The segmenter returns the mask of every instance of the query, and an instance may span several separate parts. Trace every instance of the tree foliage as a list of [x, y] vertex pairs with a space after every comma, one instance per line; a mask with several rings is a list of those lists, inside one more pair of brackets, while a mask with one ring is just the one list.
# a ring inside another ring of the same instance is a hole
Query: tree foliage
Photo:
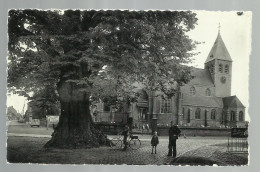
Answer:
[[[63, 80], [80, 85], [90, 92], [96, 92], [97, 89], [100, 97], [102, 93], [108, 93], [102, 90], [102, 85], [108, 85], [103, 82], [101, 86], [99, 82], [105, 78], [111, 83], [115, 79], [117, 85], [118, 91], [127, 91], [123, 89], [135, 82], [142, 82], [148, 86], [152, 83], [156, 85], [156, 89], [163, 89], [168, 84], [176, 80], [179, 84], [187, 82], [190, 79], [189, 70], [182, 65], [189, 62], [195, 45], [192, 41], [185, 33], [193, 28], [197, 20], [194, 13], [187, 11], [150, 11], [146, 12], [142, 11], [131, 12], [127, 11], [65, 11], [64, 14], [58, 11], [18, 10], [11, 10], [9, 13], [9, 61], [8, 80], [9, 88], [14, 88], [26, 92], [43, 90], [48, 85], [55, 85]], [[109, 67], [106, 72], [101, 72], [104, 65]]]
[[9, 106], [7, 109], [7, 119], [10, 120], [18, 120], [23, 116], [21, 114], [17, 112], [15, 108], [13, 106]]

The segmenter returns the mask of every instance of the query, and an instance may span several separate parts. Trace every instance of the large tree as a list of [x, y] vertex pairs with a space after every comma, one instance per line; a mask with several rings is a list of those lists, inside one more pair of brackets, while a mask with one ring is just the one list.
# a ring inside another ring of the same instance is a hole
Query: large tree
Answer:
[[53, 134], [52, 139], [44, 146], [49, 147], [89, 147], [98, 146], [105, 143], [105, 137], [100, 131], [96, 129], [92, 121], [89, 108], [92, 97], [101, 98], [108, 97], [110, 93], [120, 97], [130, 94], [133, 89], [133, 83], [139, 82], [150, 88], [160, 89], [167, 95], [172, 95], [176, 90], [166, 87], [175, 82], [181, 84], [187, 82], [190, 78], [189, 70], [183, 65], [190, 62], [190, 57], [195, 54], [191, 52], [195, 47], [195, 43], [185, 34], [196, 25], [196, 14], [189, 11], [131, 11], [63, 11], [14, 10], [10, 10], [8, 27], [9, 37], [9, 44], [8, 85], [9, 89], [18, 92], [24, 96], [31, 92], [36, 93], [48, 87], [53, 88], [57, 91], [61, 107], [61, 114], [59, 123]]

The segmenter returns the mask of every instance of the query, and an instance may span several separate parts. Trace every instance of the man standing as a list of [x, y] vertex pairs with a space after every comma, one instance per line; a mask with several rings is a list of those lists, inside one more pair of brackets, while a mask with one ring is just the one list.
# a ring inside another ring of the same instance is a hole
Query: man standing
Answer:
[[126, 150], [128, 145], [127, 140], [128, 136], [130, 135], [129, 131], [129, 127], [127, 126], [125, 126], [125, 128], [123, 132], [122, 131], [123, 138], [123, 142], [124, 146], [123, 151], [125, 151]]
[[177, 152], [176, 149], [176, 140], [177, 140], [180, 133], [181, 133], [180, 129], [176, 126], [178, 125], [173, 125], [173, 121], [171, 121], [171, 126], [169, 130], [169, 149], [168, 156], [171, 156], [176, 157]]

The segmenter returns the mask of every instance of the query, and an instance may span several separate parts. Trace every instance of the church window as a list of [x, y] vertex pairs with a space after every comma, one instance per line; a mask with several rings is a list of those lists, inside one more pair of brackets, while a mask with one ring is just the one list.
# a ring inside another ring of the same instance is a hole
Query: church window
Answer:
[[191, 95], [195, 95], [196, 93], [195, 87], [193, 85], [190, 89], [190, 93]]
[[243, 116], [243, 112], [241, 110], [239, 113], [239, 121], [243, 121], [244, 120]]
[[214, 71], [214, 65], [211, 65], [211, 73], [215, 72]]
[[207, 88], [206, 91], [206, 96], [211, 96], [211, 92], [209, 88]]
[[171, 99], [161, 99], [161, 109], [160, 107], [161, 113], [171, 113], [171, 109], [172, 101]]
[[214, 109], [212, 109], [211, 114], [211, 119], [214, 120], [216, 119], [216, 110]]
[[235, 121], [235, 112], [233, 111], [231, 111], [230, 121]]
[[221, 124], [225, 124], [226, 119], [225, 116], [225, 112], [223, 110], [222, 113]]
[[192, 110], [188, 109], [188, 114], [187, 123], [190, 123], [190, 117], [191, 111]]
[[183, 118], [184, 120], [185, 108], [182, 108], [182, 112]]
[[197, 108], [195, 114], [195, 119], [200, 119], [200, 116], [201, 112], [200, 108]]
[[229, 65], [225, 65], [225, 73], [227, 73], [228, 75], [229, 71]]
[[219, 64], [219, 72], [223, 73], [221, 72], [223, 72], [222, 68], [223, 68], [222, 64]]

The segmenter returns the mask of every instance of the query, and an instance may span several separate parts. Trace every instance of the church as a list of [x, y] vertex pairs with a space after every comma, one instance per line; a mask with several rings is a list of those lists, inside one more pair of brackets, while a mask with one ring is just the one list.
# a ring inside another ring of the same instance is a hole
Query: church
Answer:
[[108, 110], [104, 112], [104, 105], [100, 104], [97, 106], [95, 120], [97, 122], [105, 121], [116, 122], [125, 121], [121, 118], [126, 117], [131, 124], [134, 130], [150, 130], [151, 128], [155, 129], [161, 126], [169, 126], [170, 121], [174, 121], [175, 124], [184, 127], [223, 127], [227, 128], [234, 127], [242, 127], [246, 125], [245, 118], [245, 107], [241, 102], [236, 95], [231, 95], [232, 65], [232, 59], [219, 32], [208, 56], [205, 61], [203, 69], [191, 67], [191, 70], [193, 78], [189, 83], [179, 87], [178, 92], [171, 99], [162, 99], [159, 92], [148, 92], [140, 87], [138, 91], [141, 95], [137, 102], [132, 103], [127, 107], [124, 108], [124, 112], [116, 112], [112, 107]]

